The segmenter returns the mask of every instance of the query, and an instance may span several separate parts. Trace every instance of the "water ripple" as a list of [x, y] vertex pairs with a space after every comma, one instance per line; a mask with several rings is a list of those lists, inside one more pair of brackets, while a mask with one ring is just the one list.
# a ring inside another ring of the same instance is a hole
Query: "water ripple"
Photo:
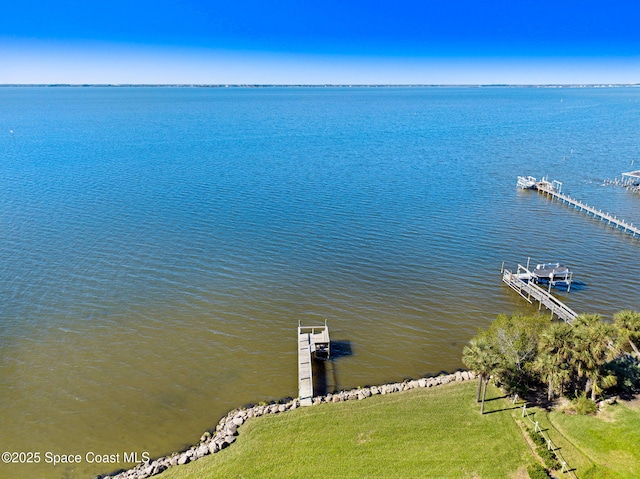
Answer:
[[[640, 114], [627, 99], [640, 95], [636, 90], [425, 89], [216, 91], [205, 89], [23, 89], [0, 89], [0, 123], [16, 124], [13, 138], [0, 137], [0, 403], [3, 450], [147, 450], [160, 455], [193, 442], [226, 411], [240, 404], [296, 395], [295, 330], [298, 323], [329, 323], [333, 338], [349, 342], [353, 354], [335, 361], [339, 388], [376, 383], [458, 368], [463, 344], [500, 312], [536, 312], [500, 283], [499, 267], [527, 261], [566, 261], [586, 286], [563, 297], [573, 309], [610, 315], [621, 308], [640, 309], [635, 286], [638, 242], [534, 193], [514, 191], [517, 174], [549, 175], [563, 181], [570, 194], [640, 223], [639, 197], [601, 185], [599, 178], [619, 176], [636, 156], [633, 140]], [[86, 477], [107, 471], [84, 468], [64, 472], [71, 477]], [[19, 479], [47, 473], [24, 468], [8, 471]]]

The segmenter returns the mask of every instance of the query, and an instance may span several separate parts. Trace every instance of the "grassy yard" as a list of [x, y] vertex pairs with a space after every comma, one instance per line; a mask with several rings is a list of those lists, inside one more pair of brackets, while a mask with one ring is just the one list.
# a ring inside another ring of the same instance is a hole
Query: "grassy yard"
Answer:
[[548, 414], [549, 424], [567, 439], [586, 459], [577, 459], [583, 464], [582, 473], [578, 472], [580, 479], [634, 479], [640, 476], [640, 406], [636, 403], [635, 407], [624, 403], [607, 407], [594, 416], [583, 416], [567, 415], [560, 412], [552, 412]]
[[[503, 399], [490, 400], [486, 405], [487, 414], [481, 416], [475, 400], [475, 381], [368, 398], [363, 401], [353, 401], [303, 408], [280, 415], [272, 415], [252, 419], [240, 428], [237, 442], [221, 452], [187, 465], [173, 468], [160, 475], [161, 479], [261, 478], [305, 478], [328, 477], [353, 478], [526, 478], [526, 466], [536, 461], [512, 415], [512, 403]], [[497, 397], [500, 391], [490, 386], [487, 398]]]
[[[572, 470], [572, 475], [567, 477], [576, 477], [580, 479], [635, 479], [639, 477], [640, 465], [640, 403], [636, 402], [636, 406], [630, 406], [626, 403], [610, 406], [593, 416], [569, 415], [559, 411], [546, 411], [540, 408], [528, 408], [532, 420], [538, 422], [540, 427], [552, 440]], [[513, 419], [525, 425], [527, 423], [515, 409], [512, 413]], [[566, 477], [563, 473], [560, 477]]]

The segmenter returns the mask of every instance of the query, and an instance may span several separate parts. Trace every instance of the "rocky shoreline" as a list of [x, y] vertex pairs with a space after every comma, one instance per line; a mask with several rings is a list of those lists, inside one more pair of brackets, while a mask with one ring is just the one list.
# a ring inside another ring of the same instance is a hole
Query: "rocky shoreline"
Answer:
[[[215, 454], [235, 442], [238, 429], [249, 419], [270, 414], [279, 414], [296, 409], [301, 406], [297, 398], [277, 403], [232, 410], [218, 422], [214, 435], [208, 431], [203, 434], [199, 443], [181, 452], [176, 452], [170, 455], [143, 462], [130, 469], [106, 475], [97, 476], [96, 479], [144, 479], [159, 474], [169, 468], [186, 464], [211, 454]], [[375, 395], [383, 395], [412, 389], [433, 387], [445, 384], [470, 380], [476, 377], [472, 371], [458, 371], [451, 374], [368, 387], [353, 389], [329, 394], [313, 398], [313, 405], [325, 403], [334, 403], [352, 400], [362, 400]]]

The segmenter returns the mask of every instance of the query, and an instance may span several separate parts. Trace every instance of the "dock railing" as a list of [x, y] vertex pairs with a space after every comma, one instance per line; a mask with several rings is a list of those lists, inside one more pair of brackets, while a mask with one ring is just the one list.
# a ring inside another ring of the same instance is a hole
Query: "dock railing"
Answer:
[[554, 182], [552, 185], [547, 182], [539, 182], [535, 190], [549, 197], [570, 205], [576, 209], [587, 213], [587, 215], [591, 214], [593, 217], [602, 221], [606, 221], [608, 225], [617, 229], [621, 229], [626, 233], [630, 233], [633, 237], [640, 236], [640, 229], [632, 224], [609, 213], [599, 210], [565, 194], [561, 193], [561, 190], [553, 185], [560, 182]]
[[[298, 331], [298, 335], [305, 334], [309, 334], [318, 342], [328, 342], [329, 338], [327, 325], [326, 325], [306, 326], [300, 326], [299, 324]], [[319, 337], [327, 339], [325, 341], [317, 341]]]
[[[531, 304], [535, 301], [539, 303], [539, 308], [544, 306], [554, 315], [570, 324], [578, 314], [555, 297], [549, 292], [541, 288], [531, 281], [526, 281], [522, 279], [520, 274], [504, 269], [502, 271], [502, 281], [519, 294]], [[518, 271], [527, 269], [524, 266], [518, 264]]]

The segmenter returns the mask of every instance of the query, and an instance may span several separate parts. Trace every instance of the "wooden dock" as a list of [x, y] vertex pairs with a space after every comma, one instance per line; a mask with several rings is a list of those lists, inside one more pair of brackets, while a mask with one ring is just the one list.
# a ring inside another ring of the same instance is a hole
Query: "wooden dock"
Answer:
[[318, 359], [327, 359], [329, 355], [329, 344], [330, 344], [328, 327], [326, 323], [322, 326], [307, 326], [309, 327], [298, 326], [298, 368], [299, 390], [299, 398], [301, 406], [311, 406], [313, 395], [313, 360]]
[[525, 281], [520, 271], [527, 269], [523, 266], [518, 264], [518, 272], [514, 273], [508, 270], [503, 269], [502, 274], [502, 281], [519, 294], [530, 303], [539, 302], [539, 309], [543, 306], [547, 308], [554, 315], [568, 323], [571, 324], [578, 314], [552, 295], [549, 291], [547, 291], [530, 281]]
[[601, 221], [606, 221], [608, 225], [616, 229], [621, 229], [626, 233], [631, 234], [635, 239], [636, 235], [640, 240], [640, 229], [632, 224], [628, 223], [624, 220], [620, 219], [615, 216], [597, 209], [567, 195], [563, 194], [559, 191], [550, 183], [546, 181], [537, 182], [535, 189], [540, 193], [552, 199], [555, 199], [571, 206], [578, 210], [586, 213]]
[[310, 344], [310, 334], [303, 334], [299, 332], [298, 335], [298, 368], [299, 390], [299, 398], [302, 406], [308, 406], [312, 405], [313, 391], [312, 362]]

